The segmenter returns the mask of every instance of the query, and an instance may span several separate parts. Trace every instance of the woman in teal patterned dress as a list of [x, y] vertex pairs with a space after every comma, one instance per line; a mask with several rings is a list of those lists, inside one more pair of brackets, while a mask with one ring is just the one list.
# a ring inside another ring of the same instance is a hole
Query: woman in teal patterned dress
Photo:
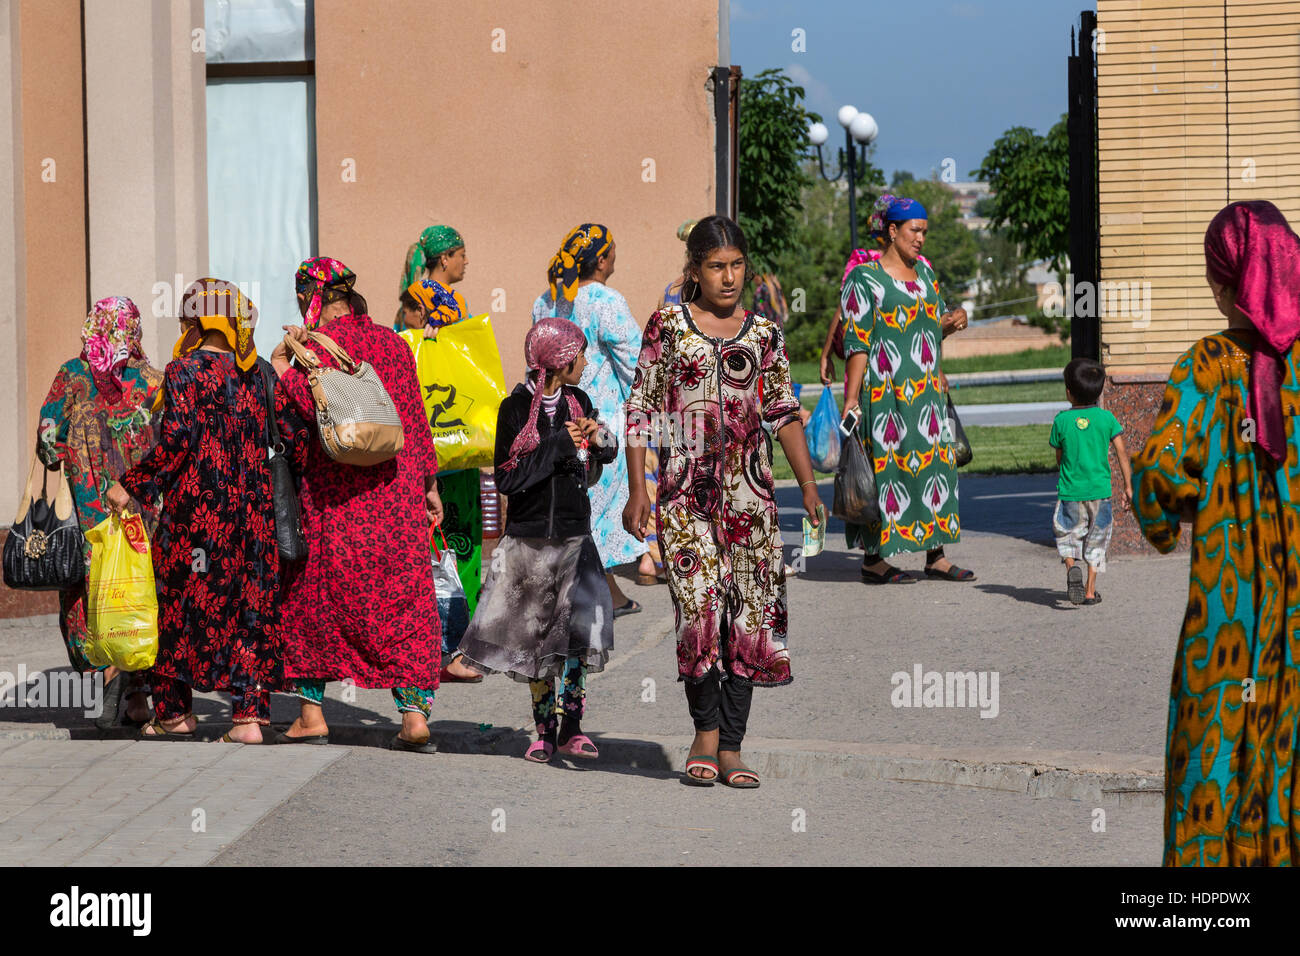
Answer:
[[976, 575], [951, 563], [944, 554], [944, 545], [960, 540], [955, 453], [945, 430], [946, 406], [939, 367], [941, 339], [967, 325], [965, 310], [948, 311], [930, 263], [921, 254], [928, 226], [926, 210], [919, 202], [884, 194], [877, 202], [872, 218], [873, 233], [886, 245], [882, 254], [852, 268], [843, 284], [841, 308], [846, 321], [846, 414], [861, 408], [860, 434], [874, 464], [881, 516], [879, 529], [847, 524], [848, 545], [865, 548], [861, 579], [868, 584], [913, 584], [916, 578], [890, 565], [885, 559], [901, 552], [927, 551], [925, 576], [953, 581], [973, 581]]

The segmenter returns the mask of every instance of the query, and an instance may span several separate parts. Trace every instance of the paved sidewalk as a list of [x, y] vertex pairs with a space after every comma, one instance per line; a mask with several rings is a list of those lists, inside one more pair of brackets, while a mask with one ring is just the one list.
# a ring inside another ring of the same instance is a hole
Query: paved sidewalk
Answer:
[[[914, 585], [867, 587], [856, 579], [860, 555], [847, 552], [838, 520], [828, 528], [827, 552], [808, 560], [788, 586], [794, 684], [756, 692], [745, 756], [769, 780], [788, 780], [798, 793], [835, 794], [907, 826], [904, 808], [889, 809], [904, 782], [941, 800], [1010, 800], [1036, 806], [1044, 801], [1152, 814], [1158, 860], [1159, 810], [1169, 675], [1187, 588], [1187, 555], [1114, 558], [1099, 585], [1106, 599], [1098, 607], [1075, 607], [1064, 600], [1064, 569], [1049, 542], [1055, 478], [1041, 476], [962, 478], [963, 539], [948, 555], [980, 576], [973, 585], [923, 579]], [[325, 786], [312, 759], [348, 754], [329, 774], [351, 774], [370, 788], [372, 767], [395, 759], [414, 774], [406, 786], [432, 787], [447, 799], [440, 771], [378, 749], [398, 728], [389, 692], [350, 688], [329, 684], [325, 708], [335, 745], [328, 748], [257, 748], [104, 741], [79, 709], [23, 708], [0, 706], [0, 738], [28, 739], [19, 755], [77, 747], [112, 755], [122, 768], [140, 759], [176, 762], [151, 773], [198, 773], [186, 796], [190, 810], [206, 791], [208, 805], [225, 807], [231, 798], [218, 781], [234, 769], [261, 768], [270, 799], [279, 803], [312, 778], [303, 795]], [[604, 750], [586, 783], [633, 777], [638, 786], [618, 795], [631, 807], [656, 808], [655, 794], [675, 778], [692, 731], [675, 670], [671, 604], [666, 586], [643, 588], [622, 582], [646, 610], [615, 622], [615, 652], [604, 672], [589, 677], [587, 730]], [[431, 762], [483, 761], [482, 787], [496, 787], [490, 768], [524, 765], [503, 755], [522, 755], [531, 730], [527, 688], [499, 676], [479, 685], [445, 685], [437, 694], [430, 728], [445, 752]], [[0, 671], [68, 670], [54, 621], [0, 622]], [[902, 678], [909, 682], [919, 672], [984, 675], [985, 700], [972, 706], [925, 706], [928, 698], [900, 701]], [[194, 702], [204, 736], [215, 737], [229, 724], [229, 702], [203, 694]], [[798, 543], [801, 517], [796, 486], [777, 490], [787, 544]], [[167, 841], [177, 862], [197, 860], [213, 843], [191, 840], [188, 830]], [[293, 697], [273, 696], [273, 720], [287, 725], [298, 710]], [[405, 799], [400, 790], [371, 793], [367, 806]], [[34, 787], [68, 786], [43, 782], [44, 769], [32, 764], [25, 783]], [[252, 825], [263, 810], [229, 819], [235, 831]], [[921, 554], [896, 562], [919, 575]], [[104, 840], [123, 823], [99, 818]], [[318, 799], [347, 790], [341, 784], [327, 786]], [[50, 820], [63, 821], [66, 812], [51, 806]], [[822, 482], [822, 496], [830, 502], [830, 481]], [[506, 787], [514, 771], [501, 771]]]

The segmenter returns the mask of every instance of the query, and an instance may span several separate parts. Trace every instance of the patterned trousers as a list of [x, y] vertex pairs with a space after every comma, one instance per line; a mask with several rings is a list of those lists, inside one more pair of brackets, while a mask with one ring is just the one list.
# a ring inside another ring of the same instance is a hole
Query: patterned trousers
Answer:
[[[413, 687], [393, 688], [391, 691], [398, 713], [419, 712], [427, 719], [431, 711], [431, 703], [436, 693], [432, 690], [426, 690]], [[326, 680], [316, 679], [296, 678], [294, 682], [296, 686], [295, 695], [305, 701], [319, 706], [323, 703]]]
[[[191, 686], [181, 681], [156, 675], [151, 678], [155, 715], [159, 721], [170, 722], [191, 715], [193, 706], [193, 694]], [[263, 689], [246, 688], [236, 691], [232, 690], [232, 723], [254, 723], [267, 727], [270, 723], [270, 692]]]
[[[579, 721], [585, 714], [585, 689], [586, 667], [579, 658], [568, 658], [560, 680], [559, 709], [566, 717]], [[558, 725], [557, 702], [553, 679], [529, 681], [532, 698], [533, 716], [539, 736], [555, 735]]]

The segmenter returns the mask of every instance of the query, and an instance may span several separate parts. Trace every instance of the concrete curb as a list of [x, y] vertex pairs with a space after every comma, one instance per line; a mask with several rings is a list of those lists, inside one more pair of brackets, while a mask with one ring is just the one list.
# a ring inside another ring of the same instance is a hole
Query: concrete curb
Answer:
[[[1019, 793], [1036, 798], [1062, 798], [1102, 805], [1159, 806], [1163, 799], [1163, 758], [1143, 755], [991, 748], [952, 748], [899, 744], [863, 744], [835, 741], [749, 738], [744, 749], [745, 763], [763, 776], [804, 781], [831, 778], [929, 783]], [[607, 735], [591, 732], [602, 754], [594, 766], [617, 765], [672, 774], [681, 770], [689, 751], [685, 738], [642, 735]], [[442, 753], [521, 757], [532, 738], [527, 728], [487, 727], [480, 730], [440, 730], [435, 723], [430, 735]], [[92, 726], [59, 727], [0, 722], [0, 738], [38, 740], [131, 739], [136, 732], [126, 727], [102, 734]], [[385, 748], [397, 730], [396, 723], [372, 726], [336, 725], [331, 730], [331, 745]], [[200, 738], [213, 739], [226, 724], [200, 722]]]

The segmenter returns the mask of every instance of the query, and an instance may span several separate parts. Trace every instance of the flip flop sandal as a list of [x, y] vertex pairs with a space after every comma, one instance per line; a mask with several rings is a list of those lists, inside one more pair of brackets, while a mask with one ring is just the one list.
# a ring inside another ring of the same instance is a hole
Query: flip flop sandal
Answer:
[[895, 568], [886, 573], [877, 573], [863, 567], [859, 569], [862, 583], [874, 585], [895, 584], [909, 584], [916, 583], [916, 579], [902, 570]]
[[599, 751], [591, 740], [583, 734], [576, 734], [565, 743], [558, 746], [556, 752], [566, 756], [589, 759], [594, 759], [599, 756]]
[[430, 739], [423, 743], [417, 743], [403, 739], [398, 733], [394, 735], [387, 748], [395, 751], [425, 754], [434, 754], [438, 753], [436, 745]]
[[[719, 775], [719, 767], [717, 758], [705, 755], [690, 755], [687, 760], [684, 770], [685, 781], [689, 784], [697, 786], [713, 786]], [[706, 777], [692, 774], [691, 769], [700, 768], [711, 770], [713, 775]]]
[[1100, 592], [1094, 592], [1094, 596], [1090, 598], [1085, 598], [1082, 603], [1086, 606], [1095, 605], [1101, 603], [1102, 599]]
[[633, 599], [629, 599], [628, 603], [620, 607], [614, 609], [613, 614], [615, 618], [626, 615], [641, 612], [642, 606]]
[[976, 579], [975, 574], [967, 569], [960, 568], [953, 564], [946, 572], [928, 566], [924, 569], [926, 577], [958, 582], [968, 582]]
[[[726, 786], [737, 789], [754, 789], [759, 787], [760, 783], [757, 773], [745, 767], [739, 767], [722, 774], [722, 781]], [[737, 777], [746, 777], [753, 778], [740, 782], [735, 782]]]
[[285, 732], [279, 732], [272, 742], [274, 744], [294, 744], [327, 745], [329, 742], [329, 734], [294, 736], [290, 736]]
[[95, 726], [102, 731], [107, 731], [117, 726], [122, 722], [123, 710], [124, 690], [127, 682], [126, 673], [121, 672], [104, 686], [101, 714], [94, 719]]
[[[166, 740], [170, 741], [195, 739], [195, 731], [185, 732], [169, 731], [155, 718], [141, 728], [136, 735], [136, 739], [143, 740]], [[151, 734], [144, 731], [152, 729]]]
[[474, 684], [481, 683], [484, 679], [484, 675], [480, 674], [471, 678], [461, 677], [450, 673], [448, 669], [444, 668], [440, 671], [439, 680], [440, 683], [467, 683]]
[[1083, 569], [1076, 565], [1067, 570], [1067, 594], [1071, 603], [1077, 605], [1084, 603], [1086, 590], [1084, 583]]
[[555, 751], [555, 745], [545, 740], [538, 740], [533, 742], [524, 754], [524, 758], [530, 762], [543, 763], [548, 763]]

